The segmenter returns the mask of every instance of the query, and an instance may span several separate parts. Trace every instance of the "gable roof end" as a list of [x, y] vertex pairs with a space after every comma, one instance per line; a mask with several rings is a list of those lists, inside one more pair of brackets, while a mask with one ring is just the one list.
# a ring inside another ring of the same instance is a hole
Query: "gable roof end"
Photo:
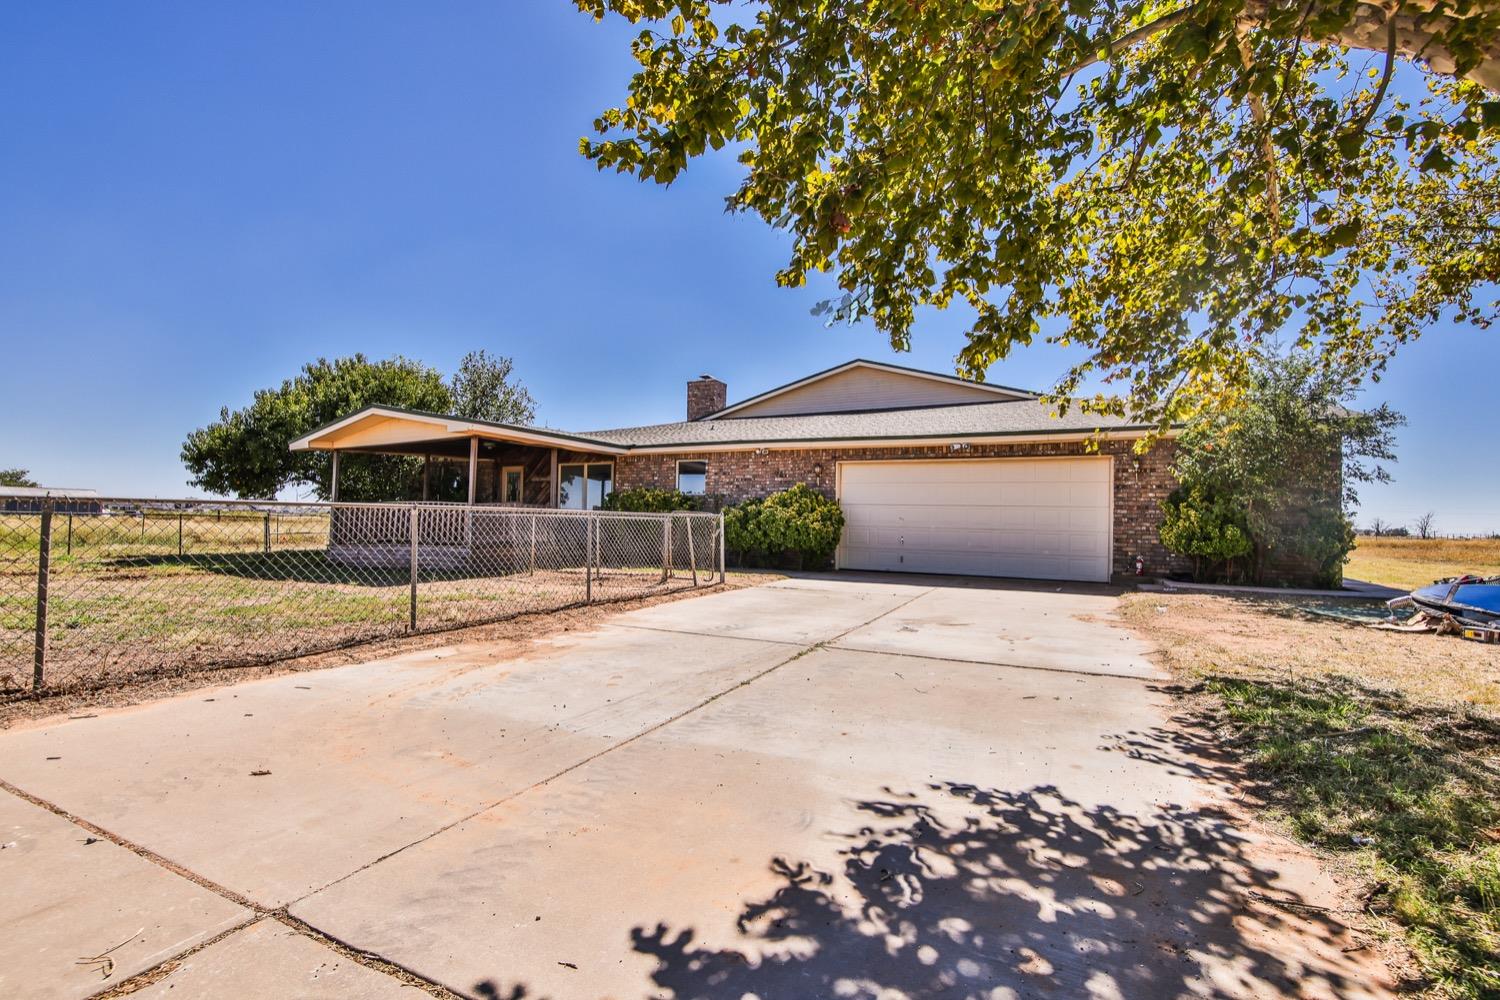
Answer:
[[920, 369], [863, 359], [855, 359], [848, 362], [813, 374], [761, 393], [703, 416], [702, 420], [717, 420], [783, 395], [848, 372], [861, 369], [890, 373], [910, 378], [928, 380], [935, 382], [993, 394], [1000, 400], [1037, 400], [1041, 394], [1032, 391], [965, 379], [956, 376], [926, 371]]

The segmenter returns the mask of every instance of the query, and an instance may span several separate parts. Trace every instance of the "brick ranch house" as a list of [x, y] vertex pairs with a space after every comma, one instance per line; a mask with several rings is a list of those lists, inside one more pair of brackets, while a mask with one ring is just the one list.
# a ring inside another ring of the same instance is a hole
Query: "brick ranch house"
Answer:
[[518, 504], [579, 509], [595, 508], [612, 490], [651, 487], [715, 496], [730, 504], [803, 483], [841, 502], [847, 524], [835, 565], [843, 569], [944, 573], [1102, 582], [1134, 575], [1138, 555], [1151, 576], [1185, 567], [1158, 540], [1162, 501], [1173, 488], [1170, 434], [1142, 456], [1132, 449], [1147, 427], [1075, 410], [1059, 417], [1032, 392], [866, 360], [854, 360], [728, 405], [726, 383], [705, 375], [688, 383], [685, 421], [575, 433], [370, 406], [293, 441], [293, 450], [327, 450], [333, 454], [333, 496], [337, 499], [338, 460], [342, 452], [404, 454], [467, 465], [468, 501], [477, 504]]

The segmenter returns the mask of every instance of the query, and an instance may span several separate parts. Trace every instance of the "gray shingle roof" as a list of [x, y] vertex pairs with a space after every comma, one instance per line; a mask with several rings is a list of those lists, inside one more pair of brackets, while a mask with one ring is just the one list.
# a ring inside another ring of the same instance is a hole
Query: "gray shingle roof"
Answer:
[[1128, 419], [1085, 413], [1075, 406], [1064, 416], [1054, 415], [1051, 405], [1030, 399], [908, 409], [690, 421], [583, 432], [577, 435], [627, 447], [652, 447], [805, 442], [971, 436], [1093, 432], [1097, 430], [1143, 429], [1142, 425]]

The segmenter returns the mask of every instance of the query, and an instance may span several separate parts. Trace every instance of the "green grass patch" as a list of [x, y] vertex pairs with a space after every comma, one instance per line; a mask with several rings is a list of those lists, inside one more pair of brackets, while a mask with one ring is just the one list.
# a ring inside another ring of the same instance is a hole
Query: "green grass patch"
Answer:
[[1230, 743], [1247, 746], [1259, 789], [1302, 839], [1356, 861], [1373, 879], [1370, 910], [1401, 928], [1425, 976], [1428, 996], [1469, 1000], [1500, 997], [1500, 724], [1481, 715], [1417, 706], [1396, 693], [1374, 691], [1343, 679], [1289, 684], [1217, 677], [1206, 684], [1222, 701], [1221, 726], [1230, 730]]

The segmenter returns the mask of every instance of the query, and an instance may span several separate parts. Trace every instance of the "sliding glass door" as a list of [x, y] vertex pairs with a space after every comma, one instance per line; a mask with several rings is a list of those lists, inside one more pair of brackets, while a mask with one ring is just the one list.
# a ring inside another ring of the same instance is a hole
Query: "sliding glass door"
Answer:
[[565, 509], [597, 509], [601, 507], [605, 496], [613, 492], [613, 463], [572, 463], [559, 466], [558, 506]]

